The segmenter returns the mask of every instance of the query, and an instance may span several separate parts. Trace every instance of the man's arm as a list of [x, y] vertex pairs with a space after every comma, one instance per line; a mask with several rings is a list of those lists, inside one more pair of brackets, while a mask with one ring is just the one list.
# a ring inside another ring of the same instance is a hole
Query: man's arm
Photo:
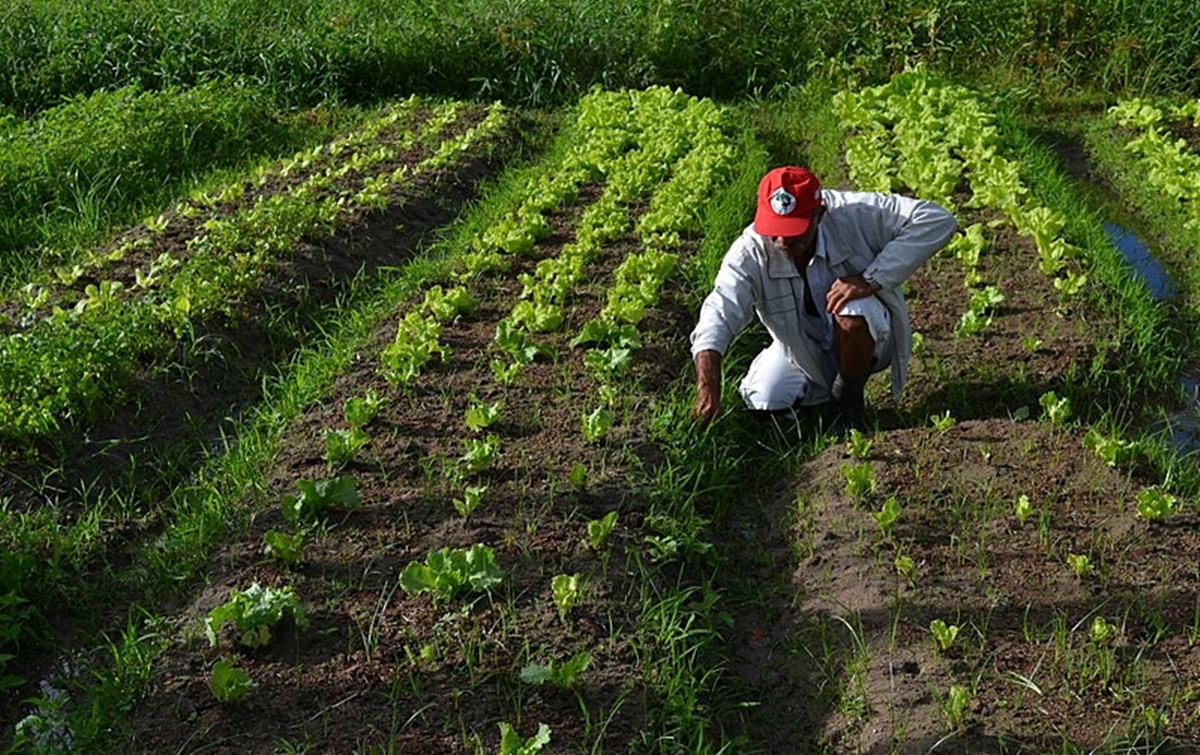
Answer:
[[694, 360], [697, 377], [697, 396], [693, 414], [705, 424], [712, 422], [720, 415], [721, 407], [721, 367], [722, 357], [721, 353], [714, 350], [703, 350], [695, 353]]

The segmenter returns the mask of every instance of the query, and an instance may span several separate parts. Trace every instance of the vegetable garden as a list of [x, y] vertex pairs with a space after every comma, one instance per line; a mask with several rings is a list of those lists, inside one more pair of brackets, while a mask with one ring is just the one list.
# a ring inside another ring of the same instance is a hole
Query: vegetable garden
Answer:
[[[399, 67], [370, 80], [277, 81], [229, 50], [213, 46], [220, 74], [191, 81], [198, 35], [140, 58], [114, 41], [104, 54], [138, 76], [83, 85], [62, 57], [12, 67], [9, 89], [21, 97], [62, 85], [71, 97], [0, 109], [0, 441], [0, 746], [11, 752], [672, 752], [988, 753], [1189, 752], [1200, 746], [1200, 567], [1193, 413], [1200, 110], [1164, 58], [1162, 90], [1050, 105], [1016, 87], [952, 75], [930, 16], [927, 49], [890, 66], [864, 52], [753, 98], [731, 96], [734, 63], [694, 69], [636, 57], [585, 82], [586, 63], [513, 96], [553, 22], [521, 15], [496, 27], [503, 56], [481, 60], [476, 92], [422, 92]], [[758, 177], [783, 162], [811, 165], [828, 186], [929, 197], [955, 213], [960, 231], [905, 285], [915, 332], [910, 386], [898, 402], [880, 377], [869, 383], [870, 427], [839, 435], [814, 418], [762, 419], [742, 411], [733, 387], [766, 336], [753, 327], [725, 355], [726, 413], [709, 427], [696, 424], [687, 336], [726, 247], [750, 219]], [[1103, 229], [1111, 221], [1145, 236], [1176, 286], [1163, 297], [1138, 276]], [[94, 15], [133, 40], [165, 20], [140, 7]], [[330, 15], [325, 26], [352, 39], [363, 20]], [[430, 56], [431, 82], [453, 71]]]

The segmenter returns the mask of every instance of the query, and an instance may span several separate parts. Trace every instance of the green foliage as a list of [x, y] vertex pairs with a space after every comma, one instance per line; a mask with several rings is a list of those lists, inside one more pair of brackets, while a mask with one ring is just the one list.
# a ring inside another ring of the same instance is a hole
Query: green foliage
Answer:
[[846, 482], [846, 492], [854, 501], [860, 501], [874, 492], [876, 484], [873, 467], [868, 461], [863, 463], [842, 465], [841, 470]]
[[418, 312], [408, 313], [400, 322], [393, 342], [382, 350], [380, 356], [384, 377], [394, 385], [403, 386], [411, 384], [420, 373], [422, 367], [435, 357], [444, 361], [449, 355], [449, 348], [440, 343], [442, 328], [438, 320], [425, 318]]
[[929, 419], [932, 426], [939, 433], [944, 433], [956, 425], [957, 421], [948, 409], [939, 415], [931, 415]]
[[588, 441], [595, 443], [604, 439], [612, 428], [615, 421], [614, 414], [603, 405], [590, 412], [583, 415], [582, 420], [583, 432]]
[[282, 588], [263, 587], [256, 580], [246, 591], [231, 590], [229, 601], [209, 611], [205, 626], [205, 632], [211, 646], [217, 645], [220, 630], [225, 623], [231, 623], [237, 630], [239, 644], [252, 648], [263, 647], [272, 641], [272, 631], [286, 615], [290, 615], [298, 629], [307, 626], [307, 616], [298, 596], [290, 586]]
[[551, 737], [551, 731], [547, 725], [539, 722], [537, 734], [523, 741], [512, 726], [506, 722], [501, 722], [499, 726], [501, 737], [499, 755], [536, 755], [545, 745], [549, 744]]
[[587, 524], [587, 533], [588, 541], [591, 547], [596, 550], [603, 548], [615, 526], [618, 516], [618, 512], [614, 510], [597, 520], [590, 520]]
[[387, 405], [388, 399], [380, 396], [373, 389], [369, 389], [365, 395], [360, 397], [349, 397], [344, 404], [344, 416], [347, 423], [351, 428], [362, 428], [371, 422], [382, 408]]
[[1043, 411], [1043, 418], [1048, 420], [1052, 425], [1063, 425], [1068, 421], [1071, 415], [1070, 400], [1066, 397], [1060, 397], [1053, 391], [1049, 391], [1039, 396], [1039, 403]]
[[489, 434], [485, 439], [467, 438], [463, 441], [467, 451], [459, 459], [462, 468], [471, 473], [478, 473], [487, 469], [493, 462], [499, 452], [501, 443], [500, 438], [493, 434]]
[[232, 661], [226, 658], [222, 658], [215, 663], [211, 671], [210, 680], [210, 689], [215, 698], [223, 704], [233, 704], [238, 702], [242, 699], [257, 686], [246, 671], [235, 666]]
[[874, 442], [857, 428], [851, 428], [846, 445], [851, 457], [860, 461], [866, 459]]
[[1114, 437], [1106, 437], [1095, 428], [1090, 428], [1083, 440], [1084, 447], [1091, 450], [1109, 466], [1115, 467], [1119, 464], [1127, 462], [1133, 457], [1135, 448], [1133, 444]]
[[455, 498], [453, 501], [456, 511], [465, 519], [470, 517], [480, 504], [484, 495], [488, 491], [488, 486], [484, 485], [477, 486], [465, 486], [462, 498]]
[[586, 582], [585, 578], [579, 573], [573, 574], [558, 574], [551, 581], [553, 600], [561, 617], [566, 615], [579, 601], [582, 597]]
[[273, 529], [265, 532], [263, 538], [266, 549], [271, 556], [282, 563], [295, 564], [301, 560], [303, 546], [305, 539], [305, 533], [298, 532], [290, 536]]
[[880, 529], [885, 538], [891, 539], [895, 524], [900, 514], [901, 508], [897, 499], [893, 496], [889, 496], [879, 511], [872, 514]]
[[588, 469], [586, 465], [579, 461], [573, 463], [567, 479], [569, 484], [574, 491], [581, 492], [586, 488], [588, 480]]
[[337, 507], [348, 508], [357, 507], [360, 503], [356, 488], [356, 479], [351, 475], [341, 475], [314, 481], [297, 479], [296, 484], [300, 495], [285, 494], [282, 500], [283, 517], [291, 524], [315, 521], [324, 515], [329, 509]]
[[968, 688], [960, 685], [952, 685], [942, 703], [943, 711], [950, 729], [954, 731], [962, 730], [966, 723], [971, 707], [971, 696]]
[[1136, 511], [1140, 517], [1152, 522], [1161, 520], [1173, 514], [1176, 509], [1177, 501], [1174, 496], [1155, 487], [1142, 489], [1137, 495]]
[[326, 449], [326, 461], [330, 466], [351, 461], [356, 457], [359, 450], [367, 444], [371, 438], [367, 433], [358, 427], [353, 427], [346, 429], [325, 428], [324, 434]]
[[503, 406], [503, 402], [485, 403], [475, 396], [471, 396], [468, 405], [465, 416], [465, 423], [468, 429], [474, 432], [478, 432], [492, 426], [498, 419]]
[[1024, 524], [1033, 513], [1033, 505], [1027, 494], [1021, 494], [1014, 504], [1014, 513], [1019, 522]]
[[587, 669], [591, 662], [591, 654], [586, 651], [577, 653], [564, 663], [557, 664], [552, 661], [546, 665], [533, 663], [528, 664], [521, 669], [520, 674], [521, 681], [528, 684], [540, 685], [548, 681], [556, 687], [564, 689], [571, 689], [576, 686], [579, 675]]
[[1066, 557], [1067, 562], [1076, 576], [1081, 578], [1090, 575], [1093, 568], [1090, 556], [1086, 554], [1080, 554], [1068, 553]]
[[452, 320], [457, 316], [474, 312], [479, 302], [471, 295], [464, 286], [457, 286], [447, 291], [442, 286], [434, 284], [426, 292], [421, 309], [428, 312], [439, 321], [443, 322]]
[[482, 544], [476, 544], [467, 549], [446, 547], [428, 554], [424, 562], [411, 562], [403, 570], [399, 579], [401, 587], [411, 596], [427, 592], [431, 593], [435, 602], [444, 603], [462, 594], [470, 592], [490, 592], [502, 582], [503, 572], [495, 562], [492, 549]]
[[935, 648], [941, 653], [945, 653], [952, 647], [960, 631], [959, 625], [949, 625], [940, 619], [933, 619], [930, 624], [930, 630], [934, 639]]

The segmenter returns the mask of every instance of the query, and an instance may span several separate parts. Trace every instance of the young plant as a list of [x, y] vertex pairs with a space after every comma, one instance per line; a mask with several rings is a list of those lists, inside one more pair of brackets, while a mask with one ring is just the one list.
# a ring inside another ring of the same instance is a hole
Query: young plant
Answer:
[[551, 738], [551, 731], [547, 725], [539, 722], [537, 734], [523, 741], [512, 726], [506, 722], [501, 722], [499, 725], [501, 736], [499, 755], [535, 755], [541, 751], [543, 747], [549, 743]]
[[215, 698], [223, 704], [233, 704], [238, 702], [257, 686], [245, 670], [237, 667], [228, 658], [222, 658], [215, 663], [212, 669], [210, 679], [210, 689]]
[[1087, 554], [1078, 554], [1068, 553], [1066, 560], [1076, 575], [1081, 578], [1089, 575], [1092, 571], [1092, 564], [1090, 558]]
[[316, 520], [331, 508], [339, 506], [349, 508], [356, 507], [361, 503], [356, 491], [356, 482], [354, 476], [342, 475], [315, 481], [297, 480], [296, 485], [300, 492], [299, 496], [290, 494], [284, 496], [282, 501], [283, 517], [291, 524]]
[[966, 687], [952, 684], [946, 696], [940, 700], [941, 706], [949, 727], [953, 731], [959, 731], [964, 728], [971, 705], [970, 691]]
[[914, 582], [916, 564], [912, 557], [906, 554], [901, 553], [896, 556], [894, 562], [894, 566], [898, 574], [911, 584]]
[[935, 649], [941, 653], [945, 653], [951, 648], [955, 641], [960, 630], [960, 625], [947, 625], [942, 619], [934, 619], [930, 624], [930, 630], [934, 639]]
[[427, 289], [424, 300], [421, 306], [422, 310], [429, 312], [433, 317], [442, 322], [452, 320], [460, 314], [469, 314], [474, 311], [478, 304], [477, 300], [472, 297], [464, 286], [458, 286], [446, 291], [439, 285], [435, 285]]
[[596, 520], [590, 520], [587, 524], [587, 531], [588, 541], [591, 547], [596, 550], [603, 548], [613, 530], [618, 517], [618, 512], [614, 510], [610, 512], [600, 519]]
[[1155, 488], [1146, 488], [1138, 492], [1137, 499], [1137, 514], [1150, 522], [1158, 521], [1171, 515], [1175, 511], [1177, 502], [1175, 496]]
[[205, 624], [205, 632], [211, 646], [217, 645], [220, 630], [225, 623], [230, 623], [238, 630], [238, 644], [253, 648], [266, 646], [272, 640], [272, 631], [286, 615], [290, 615], [296, 627], [301, 628], [307, 625], [307, 616], [298, 596], [290, 586], [282, 588], [263, 587], [256, 580], [246, 591], [232, 590], [228, 601], [210, 611]]
[[1070, 402], [1068, 397], [1058, 397], [1054, 391], [1049, 391], [1039, 396], [1039, 403], [1043, 410], [1043, 418], [1048, 419], [1052, 425], [1062, 425], [1068, 420], [1071, 414]]
[[264, 544], [269, 555], [280, 562], [287, 564], [298, 564], [301, 558], [305, 532], [298, 532], [294, 535], [290, 536], [276, 530], [272, 529], [264, 533], [263, 538]]
[[852, 458], [860, 461], [865, 459], [869, 453], [874, 442], [857, 428], [850, 428], [849, 437], [847, 443], [847, 448]]
[[950, 410], [946, 410], [940, 415], [930, 415], [930, 423], [938, 433], [944, 433], [956, 424], [956, 420], [951, 414]]
[[1106, 437], [1095, 428], [1091, 428], [1084, 437], [1083, 444], [1087, 449], [1091, 450], [1109, 466], [1114, 467], [1130, 459], [1133, 455], [1134, 448], [1133, 444], [1119, 439]]
[[326, 428], [324, 432], [326, 448], [326, 462], [329, 467], [350, 462], [355, 458], [359, 450], [370, 441], [370, 436], [364, 431], [356, 426], [348, 429], [338, 429]]
[[463, 498], [454, 498], [453, 503], [455, 508], [464, 519], [469, 518], [473, 512], [477, 509], [482, 500], [482, 496], [486, 493], [488, 486], [484, 485], [478, 486], [466, 486], [463, 492]]
[[362, 428], [374, 419], [378, 413], [387, 403], [387, 399], [378, 395], [372, 388], [363, 397], [351, 397], [346, 400], [343, 407], [345, 420], [351, 428]]
[[411, 596], [427, 592], [431, 593], [435, 602], [444, 603], [463, 593], [472, 592], [489, 592], [500, 584], [504, 575], [502, 569], [495, 563], [493, 549], [478, 543], [467, 549], [446, 547], [429, 553], [424, 562], [410, 562], [399, 576], [400, 586]]
[[484, 440], [469, 438], [465, 439], [466, 452], [460, 459], [461, 465], [471, 473], [478, 473], [484, 471], [493, 463], [500, 449], [500, 437], [490, 433]]
[[1014, 513], [1019, 522], [1024, 524], [1033, 513], [1033, 507], [1030, 499], [1028, 495], [1022, 494], [1016, 501], [1014, 505]]
[[478, 432], [492, 426], [499, 418], [504, 403], [499, 401], [488, 404], [483, 402], [475, 396], [471, 396], [465, 416], [465, 423], [468, 429], [474, 432]]
[[868, 462], [857, 464], [842, 465], [841, 470], [846, 480], [846, 491], [849, 496], [856, 501], [860, 501], [874, 492], [876, 486], [872, 465]]
[[425, 364], [435, 357], [444, 361], [450, 354], [449, 348], [440, 343], [443, 328], [436, 319], [426, 318], [416, 311], [409, 313], [400, 321], [394, 341], [382, 350], [380, 356], [384, 377], [392, 384], [398, 386], [407, 386], [414, 381]]
[[589, 414], [584, 414], [582, 418], [583, 433], [589, 442], [598, 442], [604, 439], [612, 427], [615, 420], [612, 412], [602, 405]]
[[579, 601], [582, 597], [586, 582], [585, 578], [579, 573], [573, 574], [559, 574], [554, 577], [551, 584], [553, 599], [559, 613], [560, 617], [564, 617]]
[[890, 540], [893, 532], [895, 523], [899, 516], [901, 508], [897, 499], [893, 496], [889, 496], [884, 503], [880, 511], [871, 514], [879, 526], [882, 533], [885, 538]]
[[582, 492], [586, 488], [588, 477], [588, 470], [586, 465], [579, 461], [574, 461], [567, 478], [568, 482], [572, 489], [578, 492]]
[[545, 665], [533, 663], [528, 664], [521, 669], [520, 674], [521, 681], [529, 684], [540, 685], [548, 681], [555, 686], [564, 689], [570, 689], [575, 687], [579, 675], [589, 667], [591, 660], [591, 655], [586, 650], [577, 653], [564, 663], [557, 664], [552, 661]]

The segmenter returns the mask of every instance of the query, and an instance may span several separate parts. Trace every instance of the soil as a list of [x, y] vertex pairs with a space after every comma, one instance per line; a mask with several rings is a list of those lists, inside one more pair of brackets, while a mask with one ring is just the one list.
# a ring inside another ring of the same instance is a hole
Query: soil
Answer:
[[[416, 383], [400, 390], [380, 375], [377, 356], [414, 302], [400, 302], [324, 400], [292, 423], [268, 461], [265, 491], [247, 494], [253, 521], [214, 553], [203, 584], [182, 592], [163, 609], [173, 618], [142, 699], [129, 714], [125, 749], [144, 753], [348, 752], [497, 752], [501, 720], [513, 724], [524, 739], [547, 723], [554, 752], [639, 752], [658, 748], [642, 738], [662, 720], [663, 698], [637, 627], [650, 586], [640, 578], [653, 476], [668, 456], [648, 418], [674, 392], [692, 385], [687, 339], [700, 293], [672, 281], [648, 318], [613, 432], [595, 444], [580, 432], [582, 415], [601, 405], [596, 380], [567, 339], [601, 308], [610, 272], [637, 243], [630, 234], [607, 248], [570, 304], [563, 332], [537, 338], [555, 354], [524, 368], [510, 386], [492, 377], [494, 327], [520, 295], [518, 276], [571, 241], [582, 203], [551, 218], [554, 234], [506, 275], [471, 283], [480, 306], [444, 328], [450, 358], [427, 366]], [[1133, 499], [1152, 480], [1138, 461], [1111, 468], [1082, 444], [1082, 429], [1039, 420], [1041, 395], [1065, 389], [1071, 370], [1109, 358], [1097, 345], [1114, 327], [1077, 300], [1061, 301], [1027, 240], [991, 227], [979, 273], [1006, 295], [982, 335], [958, 338], [953, 329], [969, 298], [959, 261], [936, 256], [907, 283], [913, 327], [925, 340], [902, 401], [891, 399], [884, 376], [872, 380], [870, 450], [859, 460], [840, 441], [795, 464], [795, 439], [812, 440], [812, 424], [762, 426], [777, 442], [745, 451], [789, 472], [746, 487], [744, 505], [714, 511], [710, 538], [719, 549], [718, 589], [729, 620], [713, 661], [726, 665], [713, 729], [743, 735], [741, 753], [998, 753], [1085, 750], [1148, 735], [1146, 709], [1171, 712], [1152, 733], [1186, 749], [1200, 747], [1200, 726], [1183, 711], [1200, 682], [1197, 638], [1200, 544], [1191, 510], [1154, 525], [1135, 516]], [[227, 629], [212, 647], [202, 632], [208, 611], [252, 584], [295, 588], [308, 611], [306, 627], [286, 621], [266, 648], [245, 649]], [[505, 576], [498, 591], [447, 602], [400, 588], [398, 575], [433, 550], [477, 544], [490, 546]], [[291, 567], [270, 558], [261, 541], [267, 530], [293, 531], [279, 505], [300, 480], [315, 480], [353, 474], [361, 505], [335, 508], [308, 532], [302, 561]], [[313, 242], [304, 257], [327, 260], [339, 255], [396, 263], [383, 250], [412, 247], [420, 235], [397, 240], [390, 229], [444, 223], [434, 189], [331, 240]], [[486, 430], [502, 442], [498, 460], [468, 481], [488, 485], [481, 507], [465, 518], [453, 506], [466, 484], [444, 474], [465, 451], [463, 416], [471, 398], [504, 404], [500, 424]], [[346, 428], [343, 402], [373, 390], [389, 400], [366, 428], [371, 440], [351, 463], [326, 462], [325, 431]], [[241, 703], [221, 704], [209, 688], [210, 668], [229, 657], [258, 685]], [[149, 413], [167, 418], [198, 402], [244, 403], [248, 383], [205, 401], [169, 390], [145, 393]], [[561, 665], [582, 652], [591, 660], [575, 685], [525, 684], [519, 673], [532, 663]], [[586, 577], [585, 600], [561, 614], [552, 599], [551, 579], [564, 573]], [[862, 497], [849, 495], [844, 468], [870, 462], [876, 489]], [[613, 511], [620, 517], [607, 545], [590, 546], [586, 524]], [[954, 646], [936, 650], [929, 627], [934, 618], [962, 627]], [[753, 419], [737, 412], [712, 431], [718, 442], [733, 442]], [[902, 507], [894, 531], [885, 538], [873, 516], [890, 496]], [[947, 701], [952, 685], [969, 690], [968, 706], [952, 718]], [[1115, 627], [1113, 638], [1095, 642], [1088, 633], [1097, 615]], [[1036, 513], [1023, 523], [1012, 514], [1015, 500], [1028, 495]], [[1066, 557], [1088, 554], [1093, 572], [1078, 576]], [[577, 463], [588, 471], [582, 490], [568, 480]], [[897, 573], [897, 554], [912, 559], [911, 575]], [[953, 426], [938, 430], [928, 418], [948, 414]], [[993, 219], [967, 210], [964, 223]]]

